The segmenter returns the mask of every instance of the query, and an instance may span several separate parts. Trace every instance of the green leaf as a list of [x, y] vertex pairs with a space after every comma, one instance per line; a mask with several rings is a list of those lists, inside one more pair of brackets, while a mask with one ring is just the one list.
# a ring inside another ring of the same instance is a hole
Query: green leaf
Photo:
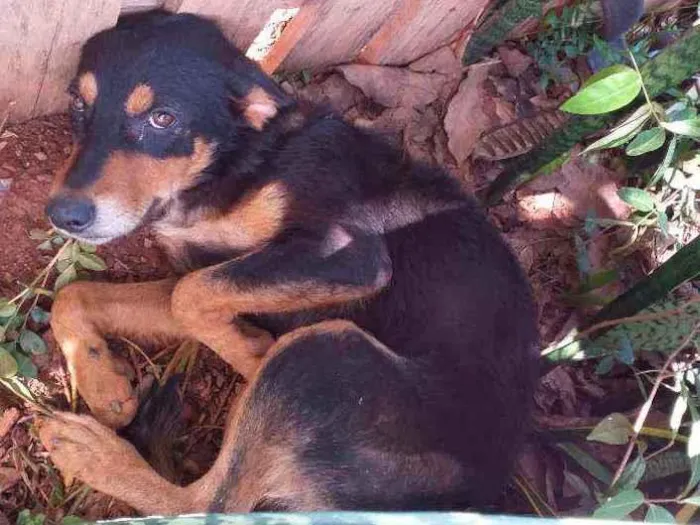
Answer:
[[53, 247], [50, 240], [46, 240], [37, 246], [37, 249], [44, 251], [50, 251], [54, 248]]
[[641, 453], [635, 459], [626, 466], [614, 488], [619, 491], [623, 491], [635, 489], [642, 479], [646, 470], [646, 463]]
[[18, 371], [18, 365], [15, 359], [9, 351], [2, 347], [0, 347], [0, 378], [8, 378], [12, 377], [16, 375]]
[[691, 471], [689, 480], [681, 496], [682, 497], [686, 496], [697, 487], [698, 483], [700, 483], [700, 456], [690, 457], [689, 459]]
[[595, 115], [609, 113], [627, 105], [635, 99], [641, 91], [641, 79], [635, 70], [625, 65], [617, 64], [603, 70], [591, 77], [581, 90], [562, 105], [561, 110], [571, 113], [583, 115]]
[[700, 494], [698, 494], [689, 497], [682, 500], [682, 503], [687, 504], [695, 505], [700, 507]]
[[666, 169], [670, 166], [673, 161], [675, 157], [676, 150], [678, 143], [678, 138], [676, 135], [672, 135], [670, 142], [663, 160], [650, 180], [648, 186], [649, 187], [653, 186], [659, 182], [663, 176]]
[[70, 261], [74, 263], [77, 262], [78, 259], [81, 252], [80, 248], [76, 242], [73, 242], [69, 247], [68, 253], [70, 254]]
[[572, 443], [558, 443], [556, 446], [567, 454], [579, 465], [595, 478], [606, 485], [609, 485], [612, 481], [612, 475], [605, 467], [589, 454]]
[[69, 516], [65, 516], [61, 521], [61, 525], [81, 525], [87, 522], [84, 521], [84, 520], [76, 516], [70, 515]]
[[664, 508], [659, 505], [654, 504], [650, 504], [644, 520], [645, 522], [652, 523], [676, 523], [674, 515]]
[[71, 264], [60, 274], [56, 280], [54, 287], [56, 291], [60, 289], [71, 282], [75, 281], [77, 278], [77, 272], [74, 265]]
[[46, 353], [47, 349], [46, 344], [40, 336], [33, 331], [24, 329], [21, 333], [19, 339], [19, 344], [23, 351], [33, 354], [41, 354]]
[[675, 436], [678, 433], [683, 419], [683, 417], [687, 410], [688, 406], [688, 401], [686, 397], [682, 394], [677, 397], [672, 410], [669, 420], [669, 427], [673, 432]]
[[609, 355], [602, 358], [596, 367], [595, 372], [596, 375], [603, 376], [609, 373], [612, 369], [614, 364], [615, 364], [615, 360], [613, 356]]
[[586, 153], [596, 150], [618, 147], [630, 141], [641, 128], [645, 125], [652, 115], [651, 108], [647, 103], [639, 108], [607, 135], [587, 147], [582, 153]]
[[700, 119], [693, 119], [691, 120], [687, 120], [671, 122], [662, 122], [661, 125], [668, 130], [675, 134], [689, 137], [697, 139], [700, 139]]
[[80, 242], [81, 243], [78, 243], [81, 250], [86, 253], [91, 253], [91, 254], [96, 252], [97, 248], [95, 245], [88, 244]]
[[72, 265], [72, 263], [67, 259], [59, 259], [56, 264], [56, 270], [57, 270], [59, 274], [64, 272], [68, 267]]
[[30, 318], [37, 324], [42, 326], [48, 324], [50, 317], [50, 313], [46, 311], [40, 307], [36, 306], [36, 307], [32, 308], [30, 312]]
[[0, 378], [0, 383], [19, 397], [32, 403], [36, 403], [36, 400], [31, 392], [27, 387], [22, 381], [16, 376], [11, 378], [5, 379]]
[[77, 262], [84, 268], [89, 270], [98, 271], [104, 271], [107, 267], [104, 261], [98, 256], [94, 254], [88, 253], [81, 253], [78, 257]]
[[662, 147], [666, 140], [666, 132], [661, 127], [656, 127], [641, 132], [626, 148], [626, 154], [629, 156], [639, 156], [658, 149]]
[[32, 229], [29, 231], [29, 235], [30, 239], [35, 240], [44, 240], [48, 238], [50, 236], [48, 232], [43, 230], [37, 229]]
[[616, 520], [621, 519], [627, 516], [639, 507], [644, 503], [644, 496], [642, 492], [636, 489], [624, 491], [609, 499], [593, 513], [593, 518], [600, 519]]
[[33, 362], [30, 357], [27, 356], [20, 352], [13, 352], [13, 356], [17, 364], [18, 368], [18, 375], [25, 377], [32, 378], [36, 378], [38, 374], [38, 370], [36, 366]]
[[589, 441], [595, 441], [613, 445], [623, 445], [628, 443], [629, 439], [633, 432], [632, 427], [628, 420], [623, 414], [617, 413], [612, 413], [601, 421], [591, 432], [586, 439]]
[[12, 317], [17, 313], [18, 309], [15, 304], [11, 304], [5, 299], [0, 299], [0, 317]]
[[689, 458], [692, 458], [700, 455], [700, 420], [694, 420], [691, 426], [690, 432], [687, 444], [687, 454]]
[[17, 518], [16, 525], [44, 525], [45, 519], [45, 514], [32, 514], [29, 510], [25, 509], [19, 513]]
[[625, 202], [637, 210], [646, 213], [653, 211], [655, 209], [655, 205], [653, 197], [647, 191], [637, 188], [623, 187], [618, 190], [618, 196]]

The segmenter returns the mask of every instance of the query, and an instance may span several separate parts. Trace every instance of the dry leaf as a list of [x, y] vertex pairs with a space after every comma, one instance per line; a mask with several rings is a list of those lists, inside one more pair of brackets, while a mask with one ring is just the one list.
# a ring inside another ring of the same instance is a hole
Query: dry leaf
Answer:
[[21, 479], [20, 473], [16, 469], [9, 467], [0, 467], [0, 493], [10, 489]]
[[448, 136], [448, 144], [450, 151], [460, 165], [471, 155], [478, 140], [483, 131], [491, 126], [492, 122], [483, 110], [484, 100], [488, 97], [483, 85], [488, 76], [488, 69], [484, 67], [475, 67], [470, 69], [469, 75], [460, 85], [458, 91], [450, 102], [444, 122], [445, 130]]
[[20, 413], [18, 409], [14, 407], [9, 408], [5, 409], [0, 417], [0, 439], [7, 435], [13, 427], [20, 417]]
[[533, 64], [533, 59], [529, 56], [516, 49], [513, 49], [506, 46], [502, 46], [498, 48], [498, 53], [510, 76], [516, 78], [520, 77], [524, 72], [529, 67]]
[[574, 213], [581, 219], [585, 219], [593, 210], [598, 218], [608, 218], [622, 220], [626, 219], [632, 211], [629, 205], [620, 199], [617, 193], [621, 176], [617, 173], [597, 164], [589, 163], [582, 159], [574, 159], [563, 166], [561, 170], [562, 181], [558, 186], [559, 191], [571, 201], [574, 207]]
[[461, 63], [449, 46], [444, 46], [408, 65], [410, 70], [421, 73], [438, 73], [444, 75], [456, 77], [460, 77], [462, 73], [462, 68]]
[[317, 105], [326, 105], [333, 109], [337, 113], [342, 114], [361, 101], [363, 97], [362, 92], [357, 88], [348, 82], [342, 75], [336, 74], [332, 74], [320, 84], [311, 83], [297, 91], [297, 95], [302, 99]]
[[343, 66], [337, 68], [351, 84], [361, 89], [367, 97], [386, 107], [418, 107], [425, 106], [435, 101], [441, 93], [445, 85], [451, 81], [445, 75], [416, 73], [404, 68], [386, 67], [370, 65], [352, 64]]

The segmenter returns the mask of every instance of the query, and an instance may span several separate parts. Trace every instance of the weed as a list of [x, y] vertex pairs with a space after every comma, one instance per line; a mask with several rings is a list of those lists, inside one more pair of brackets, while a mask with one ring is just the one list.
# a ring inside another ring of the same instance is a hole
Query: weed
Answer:
[[[12, 298], [0, 298], [0, 383], [22, 398], [32, 403], [37, 403], [22, 381], [27, 378], [37, 378], [37, 369], [32, 360], [32, 356], [45, 353], [48, 349], [40, 333], [47, 328], [50, 315], [46, 307], [60, 288], [92, 271], [101, 271], [107, 268], [104, 261], [95, 254], [95, 247], [64, 239], [61, 235], [52, 231], [32, 230], [29, 237], [40, 242], [38, 246], [39, 250], [55, 253], [50, 262], [38, 274], [33, 281], [27, 284], [21, 284], [21, 291]], [[57, 276], [51, 289], [47, 287], [53, 276]]]

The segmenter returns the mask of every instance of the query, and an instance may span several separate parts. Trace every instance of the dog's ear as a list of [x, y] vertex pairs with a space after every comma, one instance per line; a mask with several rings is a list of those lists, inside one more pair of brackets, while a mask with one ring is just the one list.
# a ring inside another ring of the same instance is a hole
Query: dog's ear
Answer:
[[260, 131], [286, 107], [291, 104], [291, 99], [284, 94], [280, 96], [276, 93], [267, 91], [264, 87], [257, 85], [252, 87], [249, 91], [242, 96], [232, 96], [232, 111], [242, 116], [249, 126], [256, 130]]
[[230, 97], [232, 104], [232, 111], [237, 115], [242, 115], [249, 126], [260, 131], [283, 110], [293, 104], [294, 100], [278, 86], [274, 80], [268, 76], [253, 62], [246, 57], [240, 57], [235, 66], [229, 70], [229, 78], [228, 85]]

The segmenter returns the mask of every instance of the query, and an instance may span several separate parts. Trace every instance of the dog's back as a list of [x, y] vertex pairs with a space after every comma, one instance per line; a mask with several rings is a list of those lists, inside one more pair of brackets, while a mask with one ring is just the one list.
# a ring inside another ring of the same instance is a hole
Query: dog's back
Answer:
[[[337, 223], [359, 235], [380, 235], [385, 240], [392, 266], [392, 281], [381, 293], [358, 304], [278, 316], [251, 316], [260, 325], [278, 334], [324, 319], [340, 317], [352, 320], [402, 358], [399, 375], [389, 362], [381, 365], [368, 359], [346, 362], [347, 357], [329, 350], [320, 357], [310, 350], [303, 381], [319, 400], [333, 398], [331, 391], [354, 384], [363, 393], [366, 409], [379, 402], [378, 414], [398, 414], [377, 431], [376, 423], [330, 416], [362, 411], [362, 406], [329, 407], [323, 417], [323, 404], [309, 395], [298, 406], [305, 414], [317, 409], [315, 424], [320, 426], [327, 416], [332, 422], [314, 444], [331, 443], [317, 459], [325, 465], [333, 464], [335, 499], [344, 508], [458, 508], [492, 503], [507, 480], [526, 432], [537, 371], [537, 333], [532, 296], [518, 263], [476, 203], [441, 169], [407, 161], [380, 139], [338, 121], [323, 121], [324, 140], [338, 145], [334, 159], [306, 157], [315, 153], [308, 145], [292, 144], [280, 151], [276, 174], [293, 177], [297, 169], [314, 174], [325, 182], [313, 194], [317, 200], [304, 206], [304, 215], [322, 224]], [[372, 456], [374, 461], [387, 460], [383, 466], [367, 459], [360, 436], [370, 430], [380, 432], [366, 442], [383, 441], [388, 454]], [[443, 481], [432, 490], [409, 486], [416, 479]], [[305, 396], [289, 371], [290, 382], [279, 390]], [[412, 457], [393, 463], [388, 452], [396, 447]], [[376, 476], [385, 469], [386, 478]], [[307, 136], [298, 140], [314, 142]]]

